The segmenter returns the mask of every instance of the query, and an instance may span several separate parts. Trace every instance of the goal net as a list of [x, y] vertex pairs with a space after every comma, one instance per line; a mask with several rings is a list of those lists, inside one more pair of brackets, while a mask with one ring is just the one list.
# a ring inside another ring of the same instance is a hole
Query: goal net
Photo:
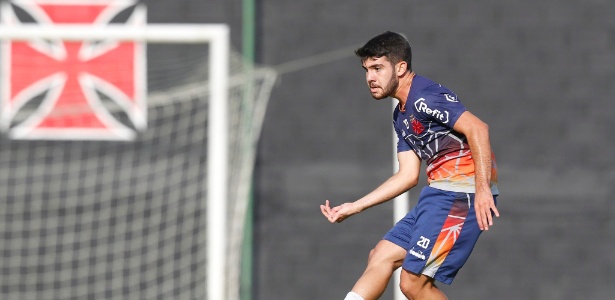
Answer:
[[[76, 28], [60, 28], [39, 37], [48, 40], [62, 38], [72, 41], [99, 36], [98, 41], [116, 36], [122, 40], [138, 39], [147, 46], [147, 69], [146, 126], [142, 129], [110, 96], [98, 91], [99, 100], [112, 117], [135, 134], [130, 140], [120, 141], [55, 139], [12, 139], [11, 129], [18, 127], [39, 111], [52, 91], [43, 91], [21, 107], [6, 124], [0, 140], [0, 299], [238, 299], [241, 241], [256, 146], [270, 91], [277, 77], [273, 69], [246, 64], [236, 52], [227, 51], [228, 59], [213, 57], [212, 40], [183, 38], [187, 31], [181, 29], [168, 41], [161, 30], [128, 31], [110, 26], [104, 30], [80, 30]], [[228, 129], [223, 133], [212, 131], [211, 126], [220, 117], [213, 112], [212, 95], [220, 88], [209, 83], [218, 79], [211, 63], [220, 63], [220, 59], [229, 65], [223, 108]], [[41, 31], [4, 29], [0, 33], [3, 42], [15, 40], [36, 40]], [[223, 209], [212, 207], [212, 190], [219, 176], [223, 176]], [[227, 150], [221, 157], [211, 157], [219, 138], [211, 135], [221, 135]], [[79, 114], [79, 108], [53, 111], [57, 114]], [[221, 211], [221, 223], [211, 223], [211, 217]], [[12, 51], [12, 57], [26, 54]]]

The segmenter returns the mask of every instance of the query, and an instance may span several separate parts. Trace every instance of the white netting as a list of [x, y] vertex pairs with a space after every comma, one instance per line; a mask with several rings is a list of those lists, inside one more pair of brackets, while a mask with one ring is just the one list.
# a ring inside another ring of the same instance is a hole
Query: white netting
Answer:
[[[148, 45], [148, 128], [130, 142], [76, 141], [35, 141], [9, 140], [5, 134], [0, 139], [0, 299], [206, 299], [207, 238], [206, 233], [206, 179], [207, 163], [207, 45]], [[255, 147], [269, 94], [277, 75], [269, 68], [256, 68], [246, 78], [245, 73], [248, 68], [237, 55], [231, 55], [231, 71], [229, 95], [230, 128], [229, 209], [229, 298], [237, 295], [241, 239], [246, 202], [251, 181]], [[126, 118], [117, 110], [117, 119]], [[26, 105], [21, 113], [28, 116]]]

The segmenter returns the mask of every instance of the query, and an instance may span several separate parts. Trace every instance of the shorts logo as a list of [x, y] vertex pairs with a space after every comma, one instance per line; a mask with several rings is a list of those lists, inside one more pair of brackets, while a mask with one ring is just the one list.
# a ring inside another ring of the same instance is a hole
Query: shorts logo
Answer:
[[420, 250], [416, 251], [414, 249], [410, 249], [409, 252], [409, 254], [414, 256], [422, 260], [425, 260], [426, 258], [426, 256]]
[[445, 124], [449, 122], [449, 112], [447, 111], [443, 111], [443, 112], [437, 109], [433, 109], [429, 108], [425, 102], [425, 98], [420, 98], [414, 103], [416, 111], [418, 112], [422, 112], [426, 114], [435, 118], [441, 122]]
[[[1, 89], [0, 120], [0, 129], [8, 133], [10, 137], [20, 139], [105, 140], [130, 140], [136, 136], [135, 132], [146, 129], [146, 65], [145, 44], [139, 41], [68, 41], [36, 39], [30, 41], [6, 40], [2, 42], [1, 63], [3, 67], [0, 80]], [[12, 0], [10, 4], [2, 3], [3, 26], [18, 27], [27, 22], [48, 29], [57, 24], [95, 27], [106, 26], [118, 15], [132, 6], [137, 6], [122, 26], [131, 27], [142, 27], [146, 24], [145, 10], [133, 0], [99, 0], [95, 1], [69, 0]], [[11, 4], [23, 10], [34, 23], [20, 20]]]

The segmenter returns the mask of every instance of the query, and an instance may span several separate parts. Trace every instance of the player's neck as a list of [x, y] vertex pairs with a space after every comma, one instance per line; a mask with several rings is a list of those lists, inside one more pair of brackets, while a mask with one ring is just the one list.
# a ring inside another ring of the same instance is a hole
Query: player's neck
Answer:
[[412, 85], [413, 78], [417, 75], [413, 72], [409, 72], [404, 75], [400, 80], [398, 88], [394, 98], [396, 98], [399, 102], [399, 107], [400, 111], [405, 112], [405, 107], [407, 99], [408, 96]]

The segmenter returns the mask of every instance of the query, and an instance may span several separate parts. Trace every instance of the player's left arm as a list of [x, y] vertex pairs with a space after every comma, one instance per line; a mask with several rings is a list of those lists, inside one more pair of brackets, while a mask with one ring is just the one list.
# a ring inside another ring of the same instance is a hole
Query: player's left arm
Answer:
[[475, 166], [475, 183], [476, 187], [475, 202], [475, 208], [478, 225], [481, 230], [488, 230], [489, 226], [493, 226], [492, 212], [499, 218], [499, 213], [495, 205], [490, 186], [491, 179], [492, 153], [490, 142], [488, 125], [468, 111], [464, 111], [460, 116], [453, 126], [454, 130], [465, 135], [469, 144]]

